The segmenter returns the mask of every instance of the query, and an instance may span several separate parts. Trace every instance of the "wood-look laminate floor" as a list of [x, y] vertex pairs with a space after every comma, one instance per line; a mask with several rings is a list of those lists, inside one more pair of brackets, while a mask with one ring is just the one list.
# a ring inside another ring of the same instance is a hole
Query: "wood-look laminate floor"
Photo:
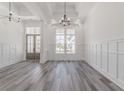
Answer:
[[12, 65], [4, 68], [0, 69], [0, 89], [1, 91], [5, 90], [10, 91], [42, 91], [40, 90], [47, 91], [94, 91], [98, 90], [100, 91], [121, 90], [120, 88], [93, 69], [87, 64], [84, 62], [79, 61], [77, 62], [72, 62], [68, 61], [64, 62], [51, 62], [53, 61], [42, 64], [41, 64], [33, 62], [23, 62]]

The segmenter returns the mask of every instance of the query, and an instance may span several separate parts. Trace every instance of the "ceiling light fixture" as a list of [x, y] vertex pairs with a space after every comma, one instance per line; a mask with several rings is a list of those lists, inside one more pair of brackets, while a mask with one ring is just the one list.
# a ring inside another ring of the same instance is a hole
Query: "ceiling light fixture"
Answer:
[[12, 3], [10, 1], [8, 4], [8, 9], [9, 15], [5, 16], [7, 15], [0, 15], [0, 19], [6, 19], [7, 17], [8, 21], [18, 22], [21, 22], [21, 18], [12, 12]]
[[[16, 17], [14, 18], [12, 11], [12, 4], [13, 3], [9, 2], [9, 15], [8, 20], [11, 21], [13, 20], [14, 22], [16, 19], [16, 22], [20, 22], [21, 21], [20, 17]], [[14, 19], [15, 19], [15, 20], [14, 21]]]
[[71, 25], [70, 17], [69, 19], [67, 16], [67, 12], [66, 14], [67, 10], [66, 1], [64, 4], [64, 14], [60, 21], [60, 24], [63, 26], [67, 26]]

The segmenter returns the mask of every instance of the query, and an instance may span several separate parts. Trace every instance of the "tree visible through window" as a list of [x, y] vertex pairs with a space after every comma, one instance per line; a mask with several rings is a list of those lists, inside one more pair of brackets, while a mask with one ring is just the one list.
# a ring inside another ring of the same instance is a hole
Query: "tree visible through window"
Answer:
[[73, 29], [57, 29], [56, 32], [56, 53], [63, 53], [74, 54], [75, 52], [75, 30]]

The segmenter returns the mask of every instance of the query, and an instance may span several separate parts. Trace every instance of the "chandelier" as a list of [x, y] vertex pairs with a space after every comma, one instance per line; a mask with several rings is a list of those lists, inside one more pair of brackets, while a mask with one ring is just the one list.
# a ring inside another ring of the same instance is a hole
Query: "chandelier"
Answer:
[[9, 21], [13, 21], [20, 22], [21, 20], [21, 18], [19, 17], [14, 17], [12, 11], [12, 4], [13, 3], [9, 2], [9, 14], [8, 19]]
[[71, 25], [70, 20], [71, 19], [67, 17], [67, 15], [66, 10], [67, 12], [66, 7], [66, 1], [64, 4], [64, 14], [60, 21], [60, 24], [63, 26], [67, 26]]
[[12, 3], [10, 1], [8, 4], [8, 9], [9, 13], [6, 17], [6, 15], [0, 15], [0, 19], [6, 19], [7, 17], [8, 21], [12, 22], [10, 21], [16, 22], [20, 22], [21, 20], [21, 18], [14, 13], [12, 11]]

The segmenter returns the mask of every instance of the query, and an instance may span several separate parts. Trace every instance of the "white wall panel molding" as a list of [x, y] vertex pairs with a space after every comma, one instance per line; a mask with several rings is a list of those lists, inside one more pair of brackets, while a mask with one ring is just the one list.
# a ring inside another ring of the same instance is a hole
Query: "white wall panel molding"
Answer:
[[124, 68], [124, 39], [118, 39], [116, 40], [110, 40], [103, 42], [94, 43], [88, 44], [85, 46], [85, 58], [87, 59], [85, 59], [88, 63], [89, 64], [94, 68], [103, 74], [110, 79], [116, 83], [121, 87], [124, 88], [124, 72], [123, 74]]
[[109, 49], [109, 43], [107, 41], [107, 71], [109, 74], [109, 51], [108, 53]]
[[117, 53], [116, 49], [117, 49], [116, 41], [109, 41], [109, 73], [112, 75], [110, 76], [117, 77]]
[[119, 48], [118, 43], [116, 40], [116, 58], [117, 56], [116, 63], [116, 69], [117, 67], [116, 72], [116, 78], [118, 79], [119, 74], [118, 71], [119, 67], [118, 64], [119, 64], [118, 61], [118, 56], [119, 58], [118, 53], [118, 49], [119, 51], [118, 46]]
[[22, 61], [23, 57], [21, 53], [20, 55], [20, 51], [17, 51], [19, 47], [18, 48], [16, 44], [12, 44], [0, 43], [0, 68], [3, 67], [16, 63]]
[[[23, 25], [22, 23], [10, 22], [9, 21], [5, 19], [4, 21], [4, 19], [0, 21], [0, 57], [1, 55], [0, 60], [0, 67], [9, 66], [7, 65], [13, 64], [17, 62], [19, 62], [19, 60], [21, 56], [22, 55], [24, 54], [22, 50], [23, 50], [23, 37], [24, 39], [23, 35], [24, 31], [23, 29]], [[1, 14], [4, 14], [5, 12], [6, 11], [2, 9], [5, 7], [4, 6], [0, 6], [0, 10], [1, 10], [3, 11], [0, 11]], [[16, 44], [16, 48], [15, 46]], [[22, 58], [21, 60], [23, 60]]]
[[102, 44], [100, 44], [100, 68], [102, 71]]
[[102, 64], [102, 70], [106, 72], [107, 72], [107, 51], [108, 53], [107, 48], [107, 43], [103, 43], [102, 46], [102, 51], [101, 49], [102, 52], [101, 57], [102, 55], [102, 60], [101, 58]]
[[117, 48], [118, 46], [117, 53], [118, 58], [117, 56], [118, 59], [117, 62], [118, 60], [117, 68], [118, 66], [117, 74], [118, 72], [118, 78], [119, 80], [124, 82], [124, 72], [123, 74], [124, 68], [124, 40], [118, 40], [117, 43]]

